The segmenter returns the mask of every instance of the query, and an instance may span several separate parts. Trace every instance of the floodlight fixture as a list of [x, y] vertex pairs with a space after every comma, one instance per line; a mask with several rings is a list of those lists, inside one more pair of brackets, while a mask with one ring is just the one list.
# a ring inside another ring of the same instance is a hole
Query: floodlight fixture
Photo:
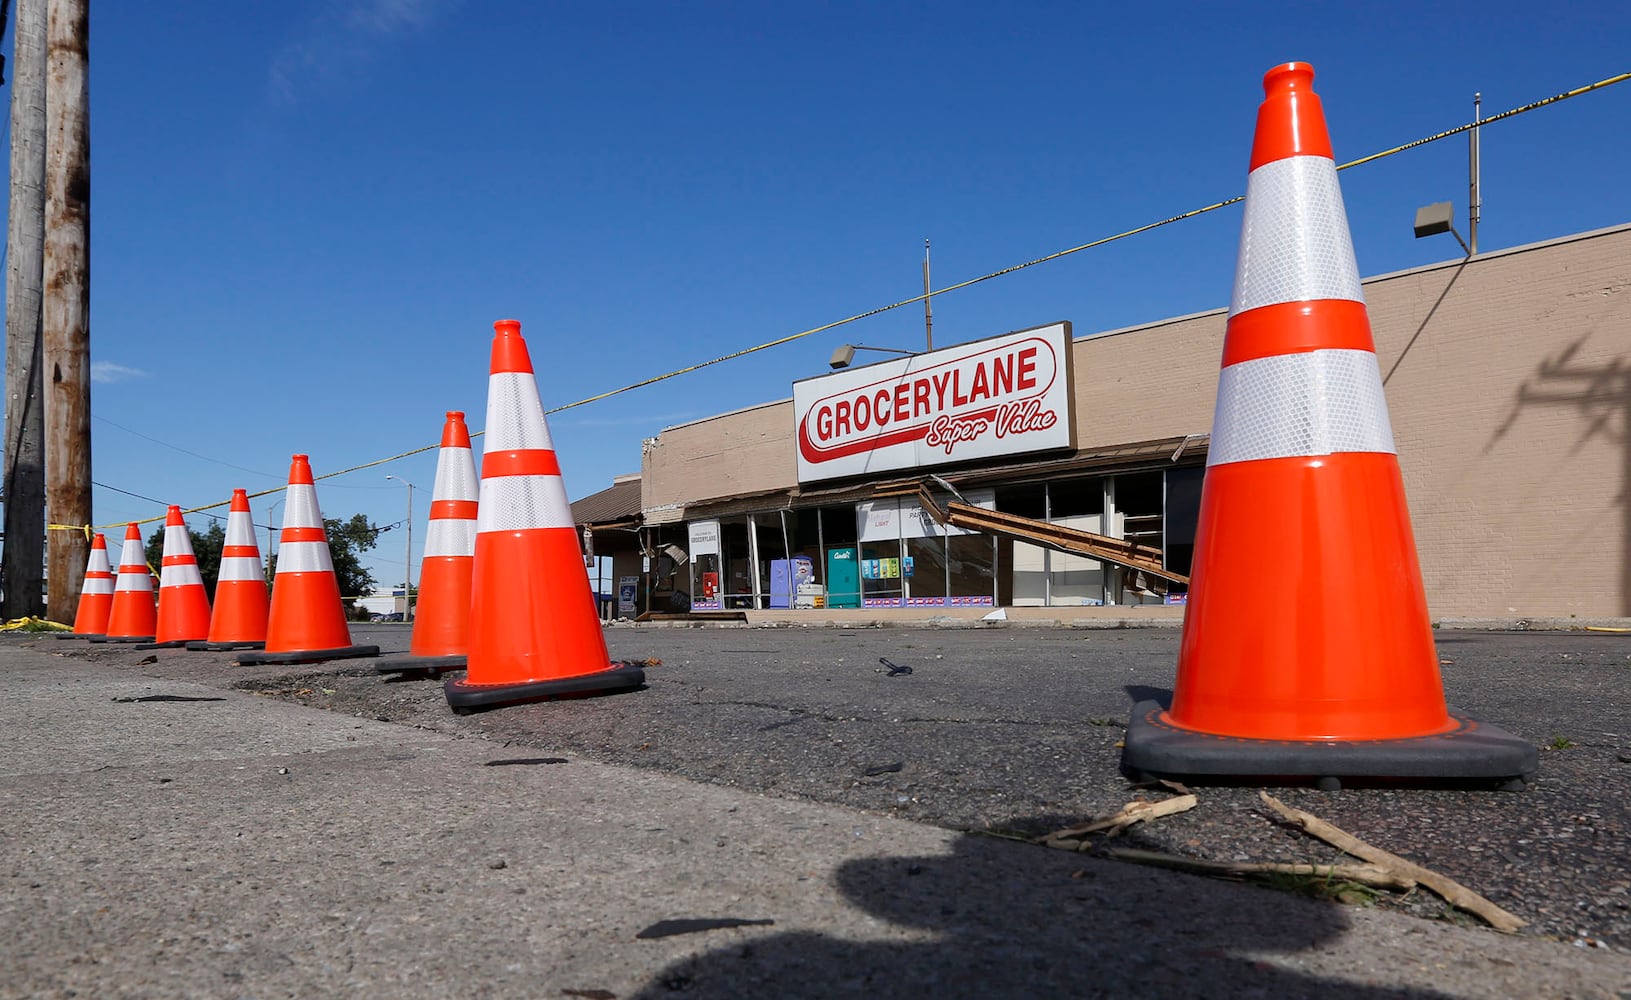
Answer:
[[1417, 239], [1448, 232], [1453, 235], [1470, 258], [1472, 251], [1453, 225], [1453, 206], [1451, 202], [1445, 201], [1431, 204], [1418, 209], [1416, 213], [1414, 225], [1414, 234]]
[[835, 350], [829, 361], [830, 367], [836, 370], [846, 368], [852, 363], [856, 350], [875, 351], [898, 354], [908, 356], [916, 356], [924, 352], [919, 352], [900, 349], [876, 347], [854, 344], [843, 344]]

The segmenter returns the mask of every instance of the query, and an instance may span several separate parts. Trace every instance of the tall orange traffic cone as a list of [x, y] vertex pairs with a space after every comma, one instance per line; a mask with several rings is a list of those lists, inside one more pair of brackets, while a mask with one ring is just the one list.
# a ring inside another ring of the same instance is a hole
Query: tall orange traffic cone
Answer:
[[1519, 782], [1539, 765], [1535, 747], [1502, 731], [1453, 717], [1446, 704], [1386, 403], [1321, 104], [1307, 63], [1288, 63], [1267, 72], [1252, 154], [1235, 286], [1227, 327], [1177, 678], [1170, 712], [1149, 701], [1136, 706], [1125, 742], [1124, 768], [1148, 774], [1313, 778], [1330, 788], [1345, 778]]
[[632, 664], [610, 662], [555, 453], [541, 405], [531, 360], [517, 320], [495, 322], [474, 560], [467, 676], [444, 683], [445, 696], [456, 713], [565, 696], [629, 690], [644, 684], [643, 670]]
[[64, 635], [65, 638], [84, 638], [105, 634], [112, 606], [115, 582], [108, 558], [105, 536], [97, 532], [93, 538], [86, 571], [83, 580], [81, 597], [77, 608], [73, 631]]
[[467, 666], [472, 576], [477, 522], [478, 484], [464, 412], [447, 411], [442, 435], [428, 529], [420, 571], [417, 606], [408, 656], [381, 660], [375, 665], [380, 673], [416, 673], [434, 676]]
[[289, 664], [378, 655], [377, 645], [352, 645], [307, 454], [292, 455], [278, 558], [271, 594], [265, 650], [240, 653], [236, 660], [241, 664]]
[[103, 636], [90, 640], [94, 642], [150, 642], [154, 639], [156, 620], [153, 579], [146, 563], [141, 533], [136, 523], [128, 523], [106, 631]]
[[187, 528], [179, 506], [169, 505], [167, 512], [155, 634], [155, 641], [137, 648], [180, 647], [207, 635], [210, 618], [210, 605]]
[[206, 640], [189, 642], [186, 647], [191, 650], [232, 650], [265, 648], [269, 610], [269, 596], [264, 569], [258, 548], [246, 490], [235, 489], [231, 500], [213, 606]]

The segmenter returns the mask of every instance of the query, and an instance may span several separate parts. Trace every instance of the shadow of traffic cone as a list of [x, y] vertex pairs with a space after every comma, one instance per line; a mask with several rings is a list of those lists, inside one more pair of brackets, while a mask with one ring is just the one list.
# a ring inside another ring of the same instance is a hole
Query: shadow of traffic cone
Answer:
[[231, 501], [216, 587], [214, 604], [206, 640], [186, 643], [189, 650], [232, 650], [265, 648], [269, 610], [269, 596], [265, 573], [258, 548], [246, 490], [235, 488]]
[[380, 660], [375, 666], [380, 673], [413, 673], [435, 676], [467, 666], [472, 577], [477, 521], [478, 482], [464, 412], [447, 411], [441, 441], [428, 528], [420, 570], [420, 580], [409, 656]]
[[96, 533], [93, 538], [82, 586], [81, 598], [77, 607], [73, 631], [59, 637], [84, 639], [105, 634], [112, 607], [115, 584], [115, 577], [110, 567], [104, 534]]
[[1228, 776], [1318, 780], [1324, 788], [1352, 779], [1518, 784], [1539, 765], [1536, 747], [1500, 730], [1453, 717], [1446, 706], [1395, 446], [1323, 112], [1308, 64], [1290, 63], [1269, 70], [1257, 121], [1232, 304], [1229, 313], [1177, 675], [1170, 712], [1151, 701], [1136, 705], [1125, 741], [1123, 767], [1131, 773], [1211, 778]]
[[272, 587], [265, 650], [239, 653], [238, 664], [289, 664], [378, 655], [377, 645], [352, 645], [308, 457], [300, 453], [292, 457], [277, 563]]
[[457, 713], [566, 696], [617, 692], [643, 685], [644, 671], [632, 664], [610, 662], [555, 452], [539, 398], [533, 367], [517, 320], [495, 322], [473, 572], [467, 676], [443, 684], [448, 703]]
[[157, 623], [153, 642], [137, 647], [141, 649], [179, 647], [207, 636], [211, 614], [209, 603], [188, 530], [178, 505], [170, 505], [167, 511], [160, 582], [158, 593]]
[[143, 643], [153, 641], [156, 627], [156, 613], [153, 578], [146, 563], [141, 533], [136, 523], [128, 523], [123, 545], [106, 632], [90, 642]]

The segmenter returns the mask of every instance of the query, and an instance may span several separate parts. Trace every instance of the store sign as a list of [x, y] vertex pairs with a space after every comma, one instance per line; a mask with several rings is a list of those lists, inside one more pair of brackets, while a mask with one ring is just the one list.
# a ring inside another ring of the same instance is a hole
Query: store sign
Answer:
[[690, 555], [693, 559], [706, 555], [719, 555], [720, 522], [716, 520], [690, 521], [688, 527], [688, 536]]
[[1069, 323], [1061, 323], [794, 383], [798, 478], [804, 482], [1073, 447], [1073, 434]]

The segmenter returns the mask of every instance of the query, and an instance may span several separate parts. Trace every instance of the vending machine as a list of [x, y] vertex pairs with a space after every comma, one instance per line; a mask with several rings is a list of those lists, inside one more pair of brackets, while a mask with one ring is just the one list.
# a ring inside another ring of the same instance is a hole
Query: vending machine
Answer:
[[830, 608], [861, 608], [861, 590], [857, 549], [850, 547], [829, 550], [827, 556], [826, 606]]

